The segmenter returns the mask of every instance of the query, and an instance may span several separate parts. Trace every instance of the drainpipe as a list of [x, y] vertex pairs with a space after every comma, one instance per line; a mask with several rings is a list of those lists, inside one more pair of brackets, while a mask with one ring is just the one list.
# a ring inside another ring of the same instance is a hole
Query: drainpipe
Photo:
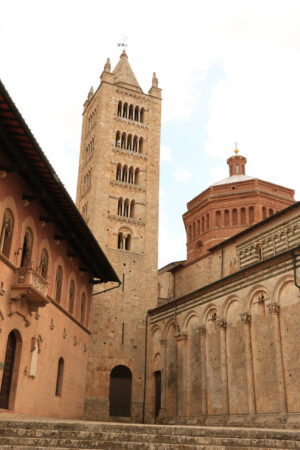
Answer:
[[145, 412], [146, 392], [146, 387], [147, 367], [147, 350], [148, 330], [148, 318], [149, 314], [147, 311], [145, 322], [145, 346], [144, 365], [144, 383], [143, 402], [142, 421], [143, 425], [145, 422]]
[[299, 290], [300, 293], [300, 286], [297, 282], [296, 271], [296, 255], [292, 252], [291, 252], [293, 259], [293, 263], [294, 279], [294, 283], [295, 285]]
[[97, 292], [92, 294], [92, 296], [98, 295], [109, 291], [120, 287], [122, 283], [120, 282], [118, 282], [118, 285], [104, 290], [102, 291]]

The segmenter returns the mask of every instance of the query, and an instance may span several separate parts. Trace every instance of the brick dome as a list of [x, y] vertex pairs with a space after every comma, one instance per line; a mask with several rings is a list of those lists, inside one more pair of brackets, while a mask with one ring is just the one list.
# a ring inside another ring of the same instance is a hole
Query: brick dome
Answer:
[[227, 160], [229, 168], [229, 177], [214, 184], [187, 203], [187, 211], [183, 216], [187, 237], [187, 263], [203, 257], [207, 253], [208, 249], [248, 227], [276, 213], [280, 210], [294, 203], [294, 190], [284, 187], [246, 175], [246, 167], [247, 159], [239, 154], [237, 150], [234, 155]]

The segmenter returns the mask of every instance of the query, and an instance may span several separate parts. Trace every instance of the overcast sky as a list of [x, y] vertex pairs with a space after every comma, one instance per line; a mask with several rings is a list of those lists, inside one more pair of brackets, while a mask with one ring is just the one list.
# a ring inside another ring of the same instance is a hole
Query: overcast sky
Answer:
[[127, 51], [130, 63], [144, 92], [150, 88], [153, 70], [157, 74], [159, 85], [163, 90], [163, 107], [161, 149], [160, 253], [159, 267], [174, 260], [186, 258], [185, 233], [181, 217], [188, 201], [214, 182], [227, 176], [226, 158], [233, 154], [235, 140], [239, 145], [240, 153], [248, 158], [247, 174], [293, 188], [298, 200], [300, 191], [299, 161], [300, 157], [300, 1], [277, 0], [218, 0], [152, 1], [48, 0], [1, 0], [0, 41], [1, 45], [0, 76], [18, 108], [69, 192], [75, 198], [81, 129], [82, 107], [91, 85], [96, 89], [106, 60], [110, 56], [113, 68], [118, 61], [121, 51], [117, 45], [125, 34], [128, 38]]

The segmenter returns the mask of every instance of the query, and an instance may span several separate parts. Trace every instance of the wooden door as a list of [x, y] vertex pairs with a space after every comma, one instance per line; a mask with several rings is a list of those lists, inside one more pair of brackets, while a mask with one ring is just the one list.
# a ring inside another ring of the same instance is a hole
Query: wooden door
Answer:
[[6, 351], [4, 368], [1, 387], [0, 396], [0, 408], [8, 409], [10, 392], [12, 376], [13, 372], [16, 348], [16, 338], [13, 330], [8, 336], [7, 347]]
[[159, 414], [159, 412], [161, 408], [161, 371], [156, 371], [155, 373], [154, 371], [155, 379], [155, 418], [157, 418]]
[[130, 370], [125, 366], [116, 366], [112, 371], [110, 377], [110, 381], [109, 402], [110, 400], [109, 416], [130, 417], [131, 403], [131, 390], [132, 378]]

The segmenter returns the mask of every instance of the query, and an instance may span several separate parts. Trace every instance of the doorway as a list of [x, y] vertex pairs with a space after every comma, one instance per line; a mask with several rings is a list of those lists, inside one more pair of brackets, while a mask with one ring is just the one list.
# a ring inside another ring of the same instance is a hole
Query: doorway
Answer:
[[12, 330], [8, 335], [4, 367], [0, 395], [0, 408], [7, 409], [13, 402], [13, 398], [15, 394], [17, 382], [19, 363], [20, 358], [21, 342], [21, 336], [17, 330]]
[[126, 417], [130, 417], [131, 413], [131, 397], [132, 375], [130, 370], [127, 366], [119, 365], [114, 368], [111, 372], [110, 377], [109, 402], [109, 416]]
[[154, 372], [155, 380], [155, 419], [159, 416], [159, 412], [161, 408], [161, 371], [156, 371]]

